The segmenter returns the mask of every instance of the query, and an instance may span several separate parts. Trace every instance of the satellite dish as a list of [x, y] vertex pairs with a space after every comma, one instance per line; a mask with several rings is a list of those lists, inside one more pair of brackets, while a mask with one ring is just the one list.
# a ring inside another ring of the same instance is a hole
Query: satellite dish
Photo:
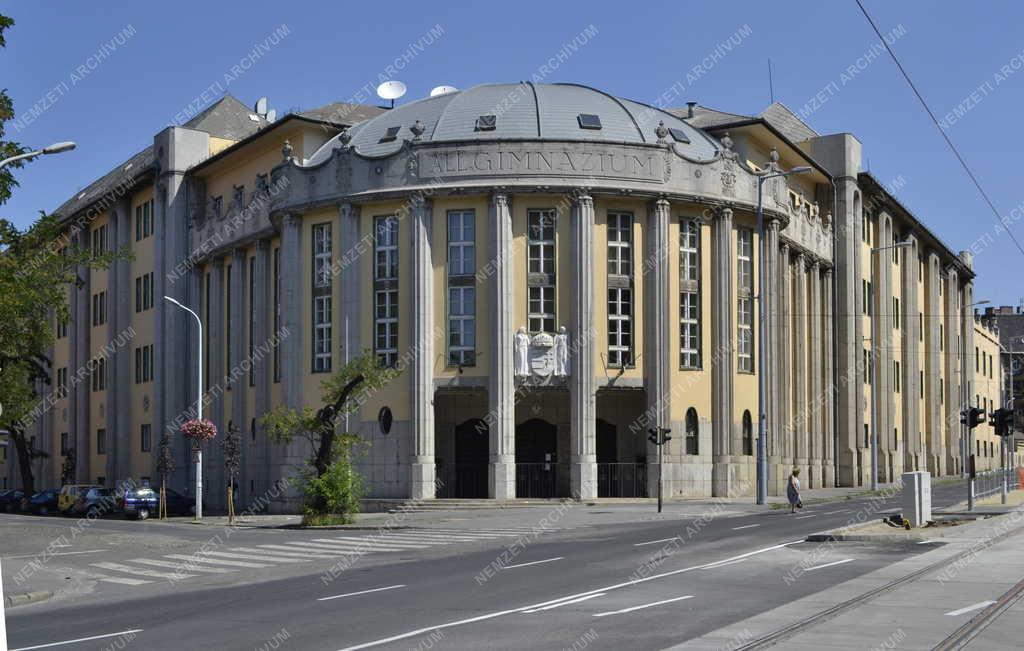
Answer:
[[450, 93], [457, 92], [458, 90], [456, 87], [448, 85], [442, 85], [434, 88], [430, 91], [430, 96], [433, 97]]
[[266, 115], [266, 119], [271, 123], [276, 121], [277, 113], [276, 109], [269, 109]]
[[258, 99], [255, 105], [255, 112], [259, 115], [263, 116], [267, 114], [268, 97], [264, 96]]
[[390, 80], [382, 83], [377, 87], [377, 93], [380, 98], [391, 101], [391, 106], [394, 107], [394, 100], [404, 96], [407, 90], [406, 86], [403, 82], [395, 80]]

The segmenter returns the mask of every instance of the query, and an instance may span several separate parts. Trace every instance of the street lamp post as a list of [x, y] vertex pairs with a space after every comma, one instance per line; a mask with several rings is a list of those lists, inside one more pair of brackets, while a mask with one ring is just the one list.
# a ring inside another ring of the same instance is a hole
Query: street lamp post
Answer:
[[[1006, 374], [1008, 378], [1007, 401], [1011, 416], [1010, 421], [1010, 430], [1008, 434], [1000, 437], [1001, 467], [1001, 502], [1004, 506], [1007, 502], [1008, 490], [1008, 476], [1011, 450], [1010, 443], [1012, 441], [1015, 424], [1015, 414], [1014, 377], [1013, 370], [1017, 351], [1012, 348], [1008, 349], [1001, 344], [997, 343], [1002, 352], [1008, 355], [1008, 366]], [[1024, 337], [1020, 337], [1019, 342], [1024, 344]], [[1004, 403], [1004, 409], [1008, 407]]]
[[[878, 378], [872, 377], [871, 383], [871, 491], [878, 491], [878, 405], [879, 401], [878, 394]], [[873, 373], [878, 367], [878, 357], [879, 351], [877, 343], [878, 331], [877, 314], [871, 313], [870, 318], [871, 334], [872, 368], [865, 371]], [[881, 251], [913, 246], [911, 241], [905, 241], [890, 245], [871, 248], [872, 262], [871, 267], [872, 287], [877, 288], [874, 276], [874, 268], [873, 259], [875, 254]]]
[[799, 166], [786, 171], [769, 172], [761, 174], [757, 177], [757, 227], [759, 242], [759, 276], [757, 298], [757, 306], [759, 318], [758, 369], [759, 430], [757, 448], [756, 471], [757, 478], [756, 501], [757, 505], [765, 505], [767, 497], [767, 450], [766, 446], [767, 428], [767, 399], [766, 395], [767, 367], [766, 345], [767, 341], [767, 316], [764, 306], [764, 296], [767, 284], [766, 253], [763, 208], [763, 184], [768, 179], [809, 172], [812, 168], [808, 166]]
[[[202, 345], [203, 338], [202, 327], [202, 322], [198, 314], [172, 297], [164, 296], [165, 300], [188, 312], [195, 320], [198, 328], [197, 399], [197, 419], [202, 419], [203, 390], [202, 380], [203, 376], [202, 363], [203, 358]], [[199, 446], [196, 458], [195, 483], [195, 519], [202, 519], [202, 448]]]

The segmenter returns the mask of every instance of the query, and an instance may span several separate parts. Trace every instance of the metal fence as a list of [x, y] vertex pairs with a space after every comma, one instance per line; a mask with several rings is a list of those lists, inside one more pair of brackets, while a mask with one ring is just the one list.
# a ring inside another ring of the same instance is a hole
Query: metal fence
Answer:
[[976, 498], [980, 498], [1000, 493], [1002, 489], [1003, 482], [1005, 477], [1008, 492], [1022, 487], [1020, 485], [1021, 472], [1024, 472], [1024, 468], [1008, 468], [977, 472], [974, 483], [974, 493]]
[[466, 463], [444, 464], [439, 463], [436, 467], [437, 498], [487, 498], [489, 493], [488, 488], [488, 463]]
[[597, 463], [598, 497], [623, 498], [648, 497], [647, 480], [647, 465], [643, 463]]
[[542, 462], [538, 463], [516, 463], [516, 498], [542, 498], [565, 497], [569, 495], [569, 468], [567, 464], [563, 464], [551, 462]]

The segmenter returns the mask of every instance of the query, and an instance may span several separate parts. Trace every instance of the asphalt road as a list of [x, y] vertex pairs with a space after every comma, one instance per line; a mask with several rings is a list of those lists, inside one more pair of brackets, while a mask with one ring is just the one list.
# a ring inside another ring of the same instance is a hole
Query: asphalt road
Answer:
[[[347, 531], [244, 531], [210, 547], [211, 529], [186, 525], [152, 527], [152, 535], [140, 534], [136, 523], [110, 521], [96, 524], [93, 543], [124, 536], [114, 550], [57, 557], [70, 573], [93, 572], [92, 588], [76, 597], [7, 611], [10, 649], [52, 648], [229, 649], [661, 649], [923, 552], [928, 545], [801, 542], [809, 534], [899, 509], [899, 496], [885, 500], [863, 498], [809, 506], [795, 516], [782, 509], [730, 514], [727, 508], [706, 507], [704, 515], [678, 505], [680, 516], [648, 521], [571, 526], [539, 534], [522, 523], [544, 515], [538, 511], [514, 514], [517, 526], [501, 527], [494, 518], [482, 529], [474, 519], [464, 526], [420, 527], [383, 533]], [[115, 567], [138, 557], [166, 565], [149, 565], [158, 574], [188, 575], [187, 579], [126, 575]], [[934, 486], [932, 503], [936, 508], [962, 500], [963, 487]], [[12, 558], [6, 538], [4, 542], [5, 588], [9, 589]], [[366, 543], [367, 553], [331, 552], [335, 545], [358, 545]], [[22, 520], [0, 516], [0, 534]], [[224, 550], [208, 565], [201, 555], [201, 550]], [[107, 583], [97, 576], [145, 583]], [[166, 555], [183, 557], [175, 570]], [[615, 508], [585, 507], [607, 513]], [[214, 564], [218, 561], [258, 567]]]

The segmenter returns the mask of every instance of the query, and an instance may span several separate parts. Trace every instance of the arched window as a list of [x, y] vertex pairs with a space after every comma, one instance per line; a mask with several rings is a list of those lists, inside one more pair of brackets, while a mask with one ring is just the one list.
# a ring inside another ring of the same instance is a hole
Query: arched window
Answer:
[[251, 421], [250, 425], [251, 429], [251, 440], [255, 441], [256, 439], [256, 420], [254, 417]]
[[745, 410], [742, 417], [743, 439], [743, 454], [753, 456], [752, 418], [749, 410]]
[[692, 407], [687, 410], [685, 423], [686, 431], [686, 453], [692, 455], [699, 455], [699, 450], [698, 434], [699, 432], [699, 423], [697, 411]]

